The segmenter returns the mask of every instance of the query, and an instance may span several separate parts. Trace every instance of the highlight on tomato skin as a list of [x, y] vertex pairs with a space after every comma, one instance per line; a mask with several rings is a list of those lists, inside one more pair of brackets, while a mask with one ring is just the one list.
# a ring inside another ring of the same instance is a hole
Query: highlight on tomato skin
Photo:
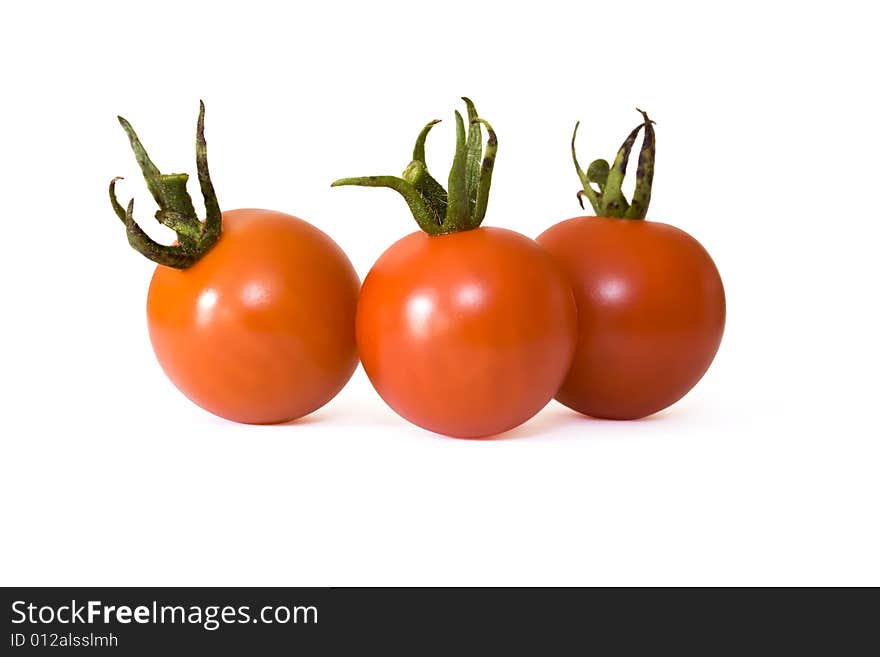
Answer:
[[116, 178], [110, 184], [111, 205], [124, 225], [131, 246], [156, 263], [147, 298], [147, 319], [152, 347], [165, 374], [184, 395], [203, 408], [223, 418], [242, 423], [269, 424], [294, 420], [321, 408], [342, 389], [358, 365], [353, 321], [361, 282], [347, 257], [334, 241], [316, 227], [296, 217], [271, 210], [241, 209], [221, 212], [208, 172], [202, 103], [197, 128], [197, 166], [207, 217], [199, 221], [186, 188], [187, 174], [162, 174], [154, 165], [128, 122], [120, 117], [151, 194], [160, 208], [155, 217], [178, 235], [172, 245], [159, 244], [147, 236], [133, 219], [133, 201], [125, 208], [115, 199]]
[[[713, 260], [699, 242], [685, 232], [667, 224], [645, 220], [652, 189], [655, 148], [654, 124], [643, 111], [643, 121], [625, 140], [612, 165], [597, 159], [584, 172], [578, 163], [572, 138], [572, 156], [583, 187], [577, 199], [588, 198], [597, 216], [576, 217], [554, 225], [536, 239], [558, 261], [572, 286], [578, 310], [578, 342], [572, 365], [555, 399], [582, 414], [600, 418], [625, 420], [642, 418], [669, 407], [689, 392], [708, 370], [720, 346], [726, 319], [726, 301], [722, 280]], [[624, 198], [621, 189], [631, 149], [640, 130], [646, 131], [638, 162], [637, 180], [632, 202]]]
[[[456, 148], [447, 191], [429, 174], [424, 157], [425, 138], [437, 121], [428, 123], [417, 138], [412, 159], [401, 177], [375, 176], [342, 179], [333, 184], [391, 188], [403, 196], [422, 231], [405, 236], [382, 253], [365, 279], [357, 307], [356, 334], [362, 364], [376, 391], [398, 415], [427, 430], [458, 438], [482, 438], [502, 434], [528, 420], [551, 400], [568, 371], [576, 339], [576, 310], [573, 295], [561, 269], [535, 241], [511, 230], [483, 227], [498, 140], [492, 126], [478, 116], [472, 101], [466, 99], [469, 129], [456, 111]], [[488, 136], [484, 155], [481, 126], [487, 128]]]

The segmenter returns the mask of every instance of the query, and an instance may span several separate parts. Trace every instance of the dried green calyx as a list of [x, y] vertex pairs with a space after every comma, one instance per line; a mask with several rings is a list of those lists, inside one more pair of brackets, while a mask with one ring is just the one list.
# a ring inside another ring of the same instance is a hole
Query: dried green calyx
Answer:
[[[578, 162], [575, 150], [575, 143], [579, 122], [575, 126], [571, 144], [571, 150], [575, 167], [583, 187], [577, 194], [578, 201], [583, 209], [583, 196], [587, 197], [597, 216], [627, 219], [644, 219], [649, 205], [654, 172], [655, 150], [655, 135], [652, 122], [645, 111], [637, 110], [643, 115], [643, 122], [630, 133], [620, 148], [612, 165], [603, 159], [593, 160], [585, 173]], [[627, 201], [622, 192], [622, 185], [626, 172], [630, 153], [641, 128], [646, 129], [638, 161], [636, 184], [631, 202]]]
[[[418, 135], [413, 152], [413, 158], [400, 177], [390, 176], [375, 176], [339, 179], [332, 186], [348, 185], [391, 188], [401, 194], [406, 201], [415, 219], [422, 230], [431, 235], [445, 234], [472, 229], [480, 225], [486, 213], [492, 175], [497, 149], [497, 137], [490, 124], [479, 117], [472, 101], [467, 98], [461, 98], [466, 103], [469, 123], [466, 135], [462, 115], [456, 110], [456, 149], [448, 181], [448, 191], [429, 174], [425, 158], [425, 141], [431, 129], [439, 120], [430, 121]], [[480, 124], [486, 127], [488, 137], [484, 154]]]
[[129, 243], [135, 250], [158, 264], [179, 269], [185, 269], [193, 265], [215, 245], [221, 234], [221, 214], [208, 169], [206, 141], [204, 135], [204, 103], [200, 103], [196, 140], [196, 158], [199, 183], [206, 210], [206, 218], [204, 222], [198, 218], [186, 186], [189, 176], [185, 174], [162, 174], [151, 160], [129, 122], [121, 117], [117, 117], [126, 133], [149, 190], [159, 207], [154, 217], [162, 224], [174, 230], [177, 236], [177, 245], [164, 245], [156, 242], [143, 231], [133, 218], [133, 198], [125, 209], [115, 195], [116, 182], [122, 178], [117, 176], [110, 182], [109, 191], [110, 200], [115, 213], [125, 225]]

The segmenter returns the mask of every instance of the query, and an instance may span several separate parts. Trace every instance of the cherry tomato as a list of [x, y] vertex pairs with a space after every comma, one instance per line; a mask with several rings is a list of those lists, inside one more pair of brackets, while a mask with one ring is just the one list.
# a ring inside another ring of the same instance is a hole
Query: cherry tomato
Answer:
[[364, 282], [357, 310], [356, 333], [362, 363], [376, 390], [395, 411], [413, 423], [437, 433], [466, 438], [486, 437], [503, 432], [524, 422], [544, 407], [556, 392], [570, 364], [576, 335], [576, 313], [572, 293], [560, 269], [533, 240], [510, 230], [484, 227], [445, 235], [430, 236], [418, 231], [393, 244], [377, 261]]
[[[357, 309], [356, 332], [362, 363], [377, 392], [399, 415], [428, 430], [455, 437], [478, 438], [502, 433], [529, 419], [551, 400], [570, 365], [576, 334], [576, 312], [572, 292], [559, 267], [532, 239], [505, 229], [479, 227], [485, 215], [498, 141], [491, 124], [479, 117], [472, 101], [463, 97], [467, 107], [468, 129], [460, 113], [455, 111], [456, 145], [447, 191], [429, 174], [425, 158], [425, 139], [437, 120], [429, 122], [417, 136], [412, 159], [401, 177], [373, 176], [340, 179], [333, 184], [391, 188], [405, 199], [422, 232], [410, 234], [392, 245], [377, 261], [364, 282]], [[488, 139], [483, 152], [481, 125], [487, 129]]]
[[150, 338], [161, 367], [176, 386], [196, 404], [224, 418], [245, 423], [277, 423], [302, 417], [327, 403], [349, 381], [357, 362], [353, 323], [360, 281], [347, 257], [329, 237], [309, 223], [292, 216], [268, 210], [246, 209], [221, 212], [208, 169], [202, 102], [197, 125], [196, 152], [199, 185], [206, 209], [206, 220], [199, 220], [187, 188], [187, 174], [162, 174], [153, 163], [129, 122], [119, 117], [150, 192], [159, 208], [155, 219], [177, 233], [175, 244], [165, 245], [152, 240], [133, 219], [134, 200], [125, 209], [115, 196], [116, 177], [109, 185], [111, 207], [125, 226], [129, 244], [157, 264], [148, 292], [147, 315]]
[[[573, 218], [553, 226], [537, 239], [565, 270], [574, 292], [578, 310], [579, 337], [572, 366], [556, 398], [565, 405], [587, 415], [612, 419], [636, 419], [652, 414], [676, 402], [698, 382], [711, 364], [722, 338], [726, 314], [724, 290], [718, 270], [706, 250], [690, 235], [669, 225], [644, 220], [651, 197], [656, 144], [653, 123], [641, 109], [643, 122], [626, 137], [613, 163], [595, 159], [584, 172], [575, 153], [576, 124], [571, 144], [573, 161], [583, 187], [577, 198], [587, 197], [598, 216]], [[623, 197], [622, 187], [630, 152], [641, 129], [645, 131], [639, 158], [636, 182], [631, 203]]]
[[578, 343], [570, 371], [555, 398], [576, 411], [599, 418], [632, 419], [643, 417], [668, 407], [686, 394], [707, 371], [721, 342], [725, 321], [725, 296], [719, 272], [706, 250], [690, 235], [672, 226], [651, 221], [580, 216], [557, 224], [537, 238], [563, 268], [573, 288], [578, 310]]
[[223, 235], [207, 255], [186, 270], [157, 266], [149, 289], [147, 310], [150, 339], [161, 366], [173, 383], [193, 402], [219, 416], [244, 423], [274, 423], [299, 418], [317, 409], [334, 397], [350, 378], [357, 364], [354, 334], [354, 316], [360, 281], [345, 254], [326, 234], [301, 219], [274, 211], [242, 209], [223, 212]]

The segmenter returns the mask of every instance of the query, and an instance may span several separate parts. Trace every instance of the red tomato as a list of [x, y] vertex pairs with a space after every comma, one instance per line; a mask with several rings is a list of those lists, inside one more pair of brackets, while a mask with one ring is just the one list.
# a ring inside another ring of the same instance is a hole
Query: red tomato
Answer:
[[573, 288], [578, 310], [579, 337], [573, 364], [556, 398], [568, 407], [596, 418], [629, 419], [644, 417], [667, 407], [681, 398], [699, 381], [713, 360], [721, 340], [725, 321], [725, 296], [719, 272], [706, 250], [689, 234], [666, 224], [639, 220], [580, 216], [557, 224], [537, 238], [563, 268]]
[[353, 323], [360, 281], [346, 255], [325, 233], [299, 218], [268, 210], [242, 209], [222, 213], [223, 235], [207, 254], [186, 270], [157, 266], [150, 286], [147, 307], [150, 337], [157, 357], [165, 373], [189, 399], [214, 414], [244, 423], [273, 423], [296, 419], [316, 410], [333, 398], [351, 377], [357, 362]]
[[362, 363], [377, 392], [399, 415], [433, 432], [464, 438], [486, 437], [506, 431], [532, 417], [554, 396], [569, 367], [576, 339], [576, 313], [572, 292], [560, 269], [534, 241], [513, 231], [497, 228], [477, 228], [443, 235], [411, 234], [391, 246], [377, 261], [364, 282], [357, 310], [356, 333]]

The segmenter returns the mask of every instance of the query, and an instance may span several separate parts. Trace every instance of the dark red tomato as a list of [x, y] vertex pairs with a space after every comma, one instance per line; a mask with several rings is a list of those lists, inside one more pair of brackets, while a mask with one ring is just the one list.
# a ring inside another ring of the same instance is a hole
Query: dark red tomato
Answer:
[[333, 398], [351, 377], [357, 362], [353, 323], [360, 281], [346, 255], [326, 234], [310, 224], [292, 216], [267, 210], [243, 209], [222, 212], [223, 235], [205, 256], [186, 269], [157, 266], [149, 290], [147, 309], [150, 336], [155, 353], [165, 373], [190, 400], [218, 416], [244, 423], [274, 423], [299, 418], [317, 409]]
[[377, 261], [364, 282], [357, 310], [356, 333], [362, 363], [377, 392], [400, 415], [423, 428], [450, 436], [466, 438], [493, 436], [517, 426], [541, 410], [557, 391], [570, 364], [576, 337], [576, 312], [571, 290], [561, 271], [546, 252], [532, 240], [516, 232], [498, 228], [478, 228], [443, 235], [411, 234], [391, 246]]
[[725, 322], [725, 296], [719, 272], [706, 250], [690, 235], [669, 225], [649, 221], [594, 217], [579, 217], [556, 224], [536, 239], [563, 268], [574, 291], [578, 312], [579, 336], [573, 364], [556, 398], [568, 407], [594, 417], [616, 419], [638, 419], [668, 407], [686, 394], [701, 378], [713, 360], [721, 340]]

